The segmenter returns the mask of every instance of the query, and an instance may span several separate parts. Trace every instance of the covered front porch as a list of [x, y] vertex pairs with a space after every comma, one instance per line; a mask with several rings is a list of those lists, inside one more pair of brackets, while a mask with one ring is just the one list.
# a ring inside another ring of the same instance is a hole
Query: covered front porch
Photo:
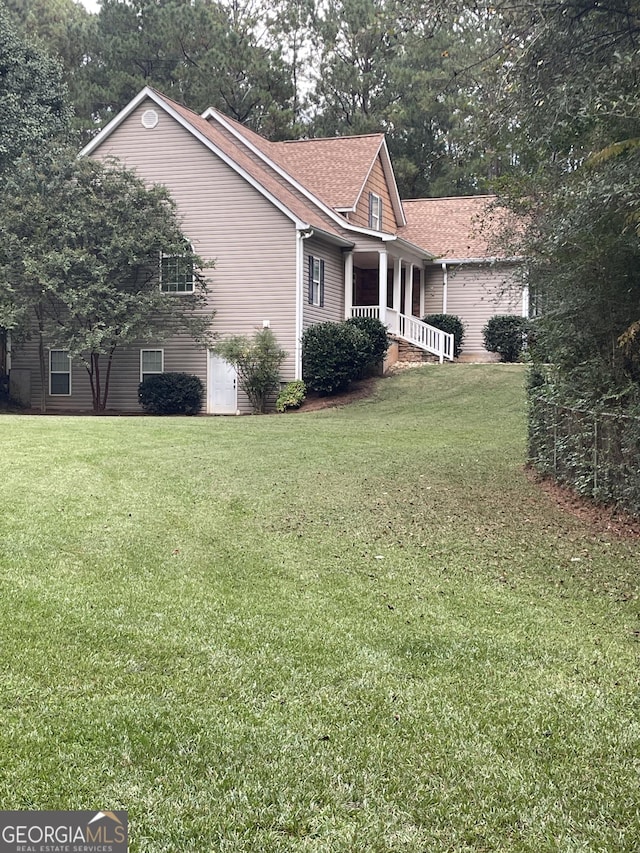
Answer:
[[424, 264], [417, 259], [406, 258], [399, 253], [382, 250], [378, 251], [350, 251], [345, 254], [345, 317], [375, 317], [385, 324], [390, 334], [402, 339], [438, 357], [441, 363], [444, 359], [453, 360], [453, 336], [423, 322], [425, 303], [425, 285]]

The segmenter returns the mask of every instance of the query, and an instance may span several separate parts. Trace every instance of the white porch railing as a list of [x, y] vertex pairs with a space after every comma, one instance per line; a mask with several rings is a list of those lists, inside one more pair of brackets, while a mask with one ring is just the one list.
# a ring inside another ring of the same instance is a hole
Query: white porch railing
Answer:
[[[419, 318], [402, 314], [392, 309], [387, 308], [385, 315], [386, 325], [390, 332], [418, 347], [438, 357], [441, 364], [444, 359], [453, 360], [454, 356], [454, 336], [423, 322]], [[380, 306], [352, 306], [352, 317], [367, 317], [380, 318]]]
[[352, 317], [369, 317], [373, 318], [378, 319], [380, 313], [378, 305], [373, 305], [369, 306], [352, 306]]

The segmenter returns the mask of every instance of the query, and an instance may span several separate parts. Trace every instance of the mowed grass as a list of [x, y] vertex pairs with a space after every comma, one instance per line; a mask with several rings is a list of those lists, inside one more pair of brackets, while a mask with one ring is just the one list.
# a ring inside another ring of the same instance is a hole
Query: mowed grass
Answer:
[[346, 851], [638, 851], [640, 842], [639, 545], [597, 532], [561, 510], [524, 477], [525, 437], [524, 367], [433, 365], [380, 381], [374, 398], [343, 408], [270, 417], [180, 419], [4, 416], [0, 420], [3, 473], [0, 554], [1, 594], [0, 809], [127, 809], [131, 851]]

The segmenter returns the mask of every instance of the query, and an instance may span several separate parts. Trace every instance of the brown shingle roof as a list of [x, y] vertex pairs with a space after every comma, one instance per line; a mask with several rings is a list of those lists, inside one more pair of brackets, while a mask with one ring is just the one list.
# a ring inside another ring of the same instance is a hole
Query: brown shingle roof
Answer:
[[384, 139], [383, 133], [350, 137], [340, 137], [279, 142], [272, 145], [274, 159], [300, 183], [305, 186], [334, 209], [351, 209], [355, 207]]
[[400, 236], [431, 251], [437, 258], [463, 260], [467, 259], [497, 257], [500, 253], [496, 246], [497, 236], [507, 212], [498, 208], [494, 210], [495, 196], [476, 196], [420, 199], [403, 201], [407, 225], [399, 231]]

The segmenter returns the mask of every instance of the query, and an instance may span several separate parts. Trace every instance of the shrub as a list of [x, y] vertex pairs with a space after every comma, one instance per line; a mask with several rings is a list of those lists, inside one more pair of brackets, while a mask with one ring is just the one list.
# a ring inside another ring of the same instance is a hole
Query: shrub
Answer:
[[361, 353], [361, 371], [363, 372], [372, 367], [378, 364], [383, 360], [389, 345], [389, 340], [386, 327], [378, 318], [370, 317], [355, 317], [347, 320], [346, 323], [351, 325], [362, 332], [365, 336], [364, 347]]
[[430, 314], [423, 317], [424, 322], [444, 332], [453, 334], [454, 338], [454, 357], [457, 358], [460, 354], [464, 337], [465, 329], [464, 325], [458, 316], [449, 314]]
[[365, 334], [355, 326], [347, 322], [326, 322], [311, 326], [304, 333], [302, 339], [303, 369], [303, 378], [308, 388], [322, 395], [328, 395], [336, 393], [347, 388], [351, 381], [360, 375], [362, 368], [362, 354], [368, 347]]
[[296, 380], [287, 384], [281, 391], [276, 402], [276, 408], [278, 412], [283, 412], [287, 409], [292, 408], [299, 408], [306, 397], [306, 384], [301, 380]]
[[520, 356], [526, 340], [529, 324], [525, 318], [513, 315], [494, 315], [483, 329], [483, 336], [485, 348], [490, 352], [499, 353], [502, 362], [515, 362]]
[[196, 376], [184, 373], [164, 373], [149, 376], [139, 385], [138, 398], [144, 412], [148, 414], [159, 415], [196, 415], [201, 411], [204, 399], [204, 386], [201, 380]]
[[240, 387], [245, 391], [255, 413], [265, 412], [269, 396], [274, 395], [280, 387], [280, 367], [288, 354], [277, 345], [276, 337], [270, 328], [264, 328], [255, 333], [253, 340], [243, 336], [235, 336], [222, 341], [215, 347], [215, 352], [235, 367], [238, 373]]

